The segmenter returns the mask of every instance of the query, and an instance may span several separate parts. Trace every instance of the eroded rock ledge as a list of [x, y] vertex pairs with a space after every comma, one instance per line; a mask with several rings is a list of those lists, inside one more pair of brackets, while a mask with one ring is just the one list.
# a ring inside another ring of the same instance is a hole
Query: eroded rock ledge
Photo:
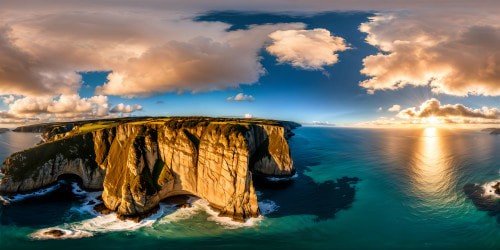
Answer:
[[55, 183], [62, 174], [76, 174], [82, 179], [84, 188], [104, 190], [102, 196], [105, 206], [123, 216], [136, 216], [147, 213], [156, 207], [160, 201], [168, 197], [183, 194], [191, 194], [207, 200], [212, 206], [220, 210], [222, 216], [228, 216], [240, 221], [260, 214], [252, 178], [252, 172], [266, 175], [287, 177], [294, 174], [293, 162], [286, 138], [292, 135], [291, 130], [298, 124], [272, 121], [204, 118], [147, 118], [136, 120], [95, 122], [91, 124], [79, 124], [70, 130], [61, 129], [62, 133], [53, 133], [54, 128], [49, 126], [50, 136], [45, 135], [45, 142], [33, 148], [11, 155], [4, 163], [2, 170], [5, 176], [0, 182], [0, 193], [11, 193], [28, 192]]

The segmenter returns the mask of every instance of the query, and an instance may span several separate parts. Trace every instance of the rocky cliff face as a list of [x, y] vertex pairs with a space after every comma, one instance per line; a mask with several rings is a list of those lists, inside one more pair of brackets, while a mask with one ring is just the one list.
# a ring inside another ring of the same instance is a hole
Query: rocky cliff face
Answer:
[[260, 215], [252, 179], [252, 173], [276, 176], [291, 176], [295, 171], [286, 139], [288, 131], [282, 124], [265, 124], [224, 121], [220, 122], [201, 121], [172, 120], [164, 123], [153, 122], [137, 123], [127, 123], [86, 133], [60, 137], [31, 149], [14, 154], [5, 161], [3, 168], [5, 176], [0, 183], [0, 192], [5, 193], [27, 192], [54, 183], [62, 174], [74, 174], [80, 176], [85, 188], [103, 189], [103, 200], [106, 207], [124, 216], [137, 216], [152, 210], [165, 198], [181, 194], [191, 194], [207, 200], [214, 207], [221, 211], [221, 215], [231, 217], [236, 220], [242, 220]]

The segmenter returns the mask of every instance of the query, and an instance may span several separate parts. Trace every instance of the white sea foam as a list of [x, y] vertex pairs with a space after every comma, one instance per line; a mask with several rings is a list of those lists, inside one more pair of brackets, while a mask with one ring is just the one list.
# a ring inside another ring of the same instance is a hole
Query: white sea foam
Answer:
[[266, 177], [267, 180], [273, 182], [278, 182], [289, 181], [297, 178], [298, 177], [298, 173], [295, 173], [293, 176], [289, 177]]
[[5, 197], [6, 196], [0, 196], [0, 201], [1, 199], [4, 203], [12, 203], [27, 199], [28, 198], [36, 197], [45, 195], [56, 190], [60, 187], [59, 184], [57, 184], [47, 188], [41, 189], [35, 192], [24, 194], [18, 194], [13, 196], [9, 196]]
[[278, 210], [279, 206], [273, 201], [269, 200], [264, 200], [260, 202], [259, 203], [259, 207], [262, 215], [267, 215], [273, 212]]
[[195, 215], [202, 211], [203, 211], [203, 207], [198, 204], [201, 199], [194, 197], [190, 197], [187, 201], [190, 205], [190, 207], [179, 208], [178, 209], [176, 205], [168, 204], [170, 205], [164, 205], [163, 204], [165, 213], [163, 217], [160, 219], [159, 223], [172, 223], [191, 218]]
[[209, 216], [206, 220], [214, 222], [222, 226], [227, 229], [235, 229], [247, 227], [253, 227], [255, 226], [265, 218], [262, 216], [257, 217], [259, 218], [250, 218], [245, 220], [245, 222], [237, 222], [232, 220], [232, 218], [228, 217], [220, 217], [219, 215], [219, 211], [217, 211], [210, 207], [208, 202], [200, 199], [197, 205], [201, 207]]
[[[91, 232], [83, 231], [79, 230], [65, 229], [57, 227], [52, 227], [54, 228], [49, 228], [40, 230], [30, 235], [31, 239], [42, 240], [64, 239], [73, 239], [90, 237], [94, 236]], [[55, 230], [63, 234], [60, 236], [56, 236], [50, 233]]]
[[6, 199], [2, 196], [0, 196], [0, 204], [9, 205], [10, 203], [11, 202], [7, 199]]
[[485, 191], [483, 196], [489, 196], [497, 198], [500, 198], [500, 195], [496, 194], [495, 189], [493, 186], [497, 184], [500, 180], [498, 180], [490, 182], [483, 184], [482, 188], [483, 187]]
[[[56, 239], [72, 239], [90, 237], [102, 233], [122, 231], [135, 231], [145, 227], [151, 227], [156, 223], [160, 224], [167, 223], [179, 223], [180, 221], [189, 219], [201, 212], [208, 214], [207, 220], [218, 224], [228, 229], [234, 229], [255, 226], [265, 218], [262, 216], [255, 218], [248, 219], [244, 222], [236, 222], [228, 217], [219, 217], [219, 212], [209, 206], [208, 201], [194, 197], [187, 199], [191, 207], [179, 208], [173, 204], [160, 204], [160, 209], [154, 214], [140, 222], [136, 222], [129, 220], [124, 221], [117, 218], [115, 213], [104, 215], [97, 213], [93, 208], [95, 204], [101, 202], [97, 199], [102, 195], [102, 192], [87, 192], [82, 189], [76, 184], [72, 184], [72, 191], [77, 195], [84, 196], [81, 206], [72, 208], [76, 211], [83, 214], [90, 214], [95, 217], [83, 221], [65, 224], [59, 226], [39, 230], [31, 234], [31, 238], [39, 240]], [[280, 207], [274, 202], [269, 200], [265, 200], [258, 203], [263, 215], [269, 214]], [[55, 236], [49, 232], [56, 229], [63, 236]]]
[[[160, 208], [156, 213], [138, 223], [130, 220], [119, 220], [114, 212], [106, 215], [98, 214], [92, 210], [94, 205], [85, 205], [91, 200], [95, 199], [97, 194], [101, 192], [91, 192], [86, 200], [84, 205], [81, 207], [80, 212], [85, 212], [93, 214], [96, 217], [78, 222], [70, 223], [55, 227], [39, 230], [32, 234], [31, 233], [31, 238], [40, 240], [53, 239], [65, 239], [91, 237], [98, 233], [102, 233], [122, 231], [135, 231], [141, 228], [153, 226], [152, 225], [165, 213], [161, 205]], [[46, 233], [51, 230], [58, 230], [65, 234], [62, 236], [56, 237]]]

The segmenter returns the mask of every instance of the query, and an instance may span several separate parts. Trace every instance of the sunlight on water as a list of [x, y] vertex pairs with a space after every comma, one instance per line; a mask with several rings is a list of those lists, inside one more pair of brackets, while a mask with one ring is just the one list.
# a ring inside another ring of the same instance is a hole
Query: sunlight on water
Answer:
[[434, 212], [446, 212], [438, 210], [456, 199], [451, 190], [456, 180], [455, 180], [452, 162], [450, 161], [449, 142], [445, 137], [444, 131], [431, 127], [423, 130], [416, 145], [416, 147], [413, 151], [413, 164], [411, 164], [411, 180], [413, 192], [421, 202], [419, 206], [426, 211], [431, 210]]

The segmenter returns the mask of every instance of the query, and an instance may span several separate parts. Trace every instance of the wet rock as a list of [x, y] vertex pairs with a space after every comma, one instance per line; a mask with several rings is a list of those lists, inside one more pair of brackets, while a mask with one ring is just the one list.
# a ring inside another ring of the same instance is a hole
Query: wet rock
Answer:
[[497, 219], [500, 223], [500, 204], [498, 199], [494, 198], [490, 195], [485, 195], [485, 190], [482, 186], [475, 184], [470, 183], [465, 185], [463, 189], [468, 198], [471, 200], [478, 210], [488, 212], [488, 215], [497, 217]]
[[64, 231], [56, 229], [51, 229], [53, 230], [49, 230], [43, 233], [45, 235], [50, 236], [55, 238], [59, 238], [65, 235]]
[[107, 208], [104, 204], [105, 203], [100, 203], [102, 204], [96, 204], [98, 205], [94, 206], [94, 211], [95, 211], [102, 214], [106, 215], [112, 213], [113, 211]]

